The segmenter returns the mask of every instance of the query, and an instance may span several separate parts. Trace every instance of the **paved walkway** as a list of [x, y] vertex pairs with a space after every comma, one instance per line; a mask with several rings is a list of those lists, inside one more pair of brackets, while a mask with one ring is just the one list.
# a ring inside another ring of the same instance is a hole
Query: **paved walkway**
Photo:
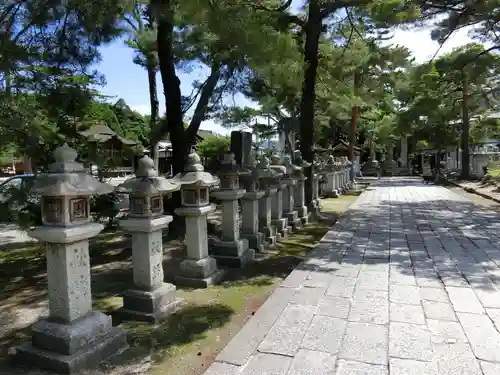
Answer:
[[311, 257], [292, 272], [289, 276], [226, 347], [205, 375], [500, 375], [500, 213], [478, 206], [442, 187], [422, 184], [414, 179], [388, 178], [380, 180], [363, 193], [346, 214], [326, 235]]

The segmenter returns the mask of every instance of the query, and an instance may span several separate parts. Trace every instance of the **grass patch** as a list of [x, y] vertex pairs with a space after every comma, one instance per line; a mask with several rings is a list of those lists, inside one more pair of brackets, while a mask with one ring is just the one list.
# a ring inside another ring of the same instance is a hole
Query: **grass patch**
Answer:
[[[282, 281], [309, 253], [359, 194], [355, 193], [341, 197], [322, 200], [322, 219], [312, 223], [280, 243], [265, 256], [243, 269], [228, 269], [223, 283], [206, 289], [178, 288], [177, 295], [183, 302], [179, 310], [158, 326], [134, 322], [121, 323], [128, 332], [131, 349], [110, 361], [106, 368], [134, 366], [146, 357], [151, 358], [149, 371], [139, 372], [154, 375], [200, 375]], [[121, 292], [132, 286], [132, 274], [130, 264], [131, 250], [127, 249], [123, 237], [107, 233], [92, 240], [91, 250], [93, 305], [94, 309], [110, 313], [122, 305]], [[0, 265], [0, 280], [4, 284], [3, 297], [0, 307], [13, 314], [18, 308], [33, 309], [46, 299], [45, 262], [41, 246], [34, 244], [17, 251], [0, 251], [0, 257], [4, 263]], [[17, 330], [13, 328], [0, 342], [4, 356], [8, 348], [29, 338], [29, 329], [22, 327]], [[173, 272], [164, 264], [166, 279]], [[16, 278], [20, 278], [21, 282], [16, 284]]]

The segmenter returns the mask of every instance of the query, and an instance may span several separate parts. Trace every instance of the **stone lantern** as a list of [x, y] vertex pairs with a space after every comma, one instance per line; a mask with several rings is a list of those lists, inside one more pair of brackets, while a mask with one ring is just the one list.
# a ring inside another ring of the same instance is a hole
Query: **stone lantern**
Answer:
[[165, 194], [181, 189], [178, 181], [159, 177], [155, 169], [153, 160], [146, 155], [139, 160], [135, 178], [129, 179], [119, 186], [117, 190], [129, 194], [130, 210], [127, 218], [120, 221], [120, 226], [126, 231], [132, 234], [132, 253], [134, 288], [125, 292], [123, 296], [123, 306], [119, 311], [120, 318], [124, 320], [137, 320], [158, 323], [175, 310], [178, 305], [175, 294], [176, 286], [164, 282], [163, 261], [163, 242], [162, 238], [163, 230], [167, 228], [173, 217], [169, 215], [163, 215], [163, 198]]
[[308, 179], [305, 175], [305, 168], [311, 167], [311, 163], [309, 163], [303, 159], [300, 150], [296, 150], [294, 153], [294, 164], [299, 168], [295, 176], [297, 183], [294, 190], [294, 206], [298, 213], [299, 218], [304, 225], [308, 224], [309, 219], [308, 208], [307, 210], [305, 195], [305, 181]]
[[233, 153], [226, 153], [218, 173], [221, 181], [219, 190], [213, 192], [213, 196], [222, 201], [222, 239], [214, 241], [211, 247], [210, 252], [220, 265], [231, 267], [243, 267], [249, 262], [253, 261], [255, 256], [255, 252], [249, 249], [248, 239], [240, 238], [239, 211], [239, 206], [238, 201], [246, 194], [246, 190], [240, 188], [240, 175], [249, 175], [251, 171], [240, 168], [236, 165]]
[[281, 234], [276, 232], [276, 228], [272, 223], [272, 198], [276, 195], [278, 190], [277, 185], [279, 184], [283, 174], [270, 168], [270, 162], [268, 158], [264, 156], [262, 156], [257, 166], [257, 176], [260, 182], [260, 186], [266, 195], [259, 201], [259, 229], [264, 235], [266, 241], [271, 247], [275, 245], [277, 240], [281, 239]]
[[285, 155], [283, 159], [283, 163], [287, 171], [284, 177], [283, 182], [287, 185], [283, 193], [283, 216], [288, 219], [288, 224], [292, 229], [296, 229], [300, 228], [301, 224], [301, 220], [298, 215], [298, 213], [295, 209], [295, 191], [297, 184], [297, 180], [301, 172], [301, 168], [293, 164], [291, 157], [289, 155]]
[[215, 211], [216, 206], [209, 203], [209, 188], [219, 183], [219, 179], [204, 170], [200, 157], [195, 153], [191, 153], [188, 157], [184, 173], [179, 174], [173, 178], [181, 184], [181, 197], [182, 207], [175, 210], [175, 214], [186, 217], [186, 259], [180, 264], [180, 273], [175, 278], [177, 284], [195, 287], [206, 287], [220, 281], [223, 275], [222, 271], [218, 269], [217, 264], [215, 259], [208, 255], [207, 215]]
[[247, 156], [247, 165], [243, 166], [252, 172], [249, 174], [240, 176], [240, 183], [246, 191], [245, 195], [241, 199], [241, 211], [242, 217], [241, 236], [248, 240], [250, 248], [258, 252], [262, 252], [264, 249], [264, 234], [259, 231], [259, 202], [266, 194], [265, 190], [260, 190], [259, 170], [256, 168], [255, 155], [252, 150]]
[[16, 354], [21, 362], [61, 373], [76, 373], [92, 367], [109, 356], [128, 347], [124, 329], [112, 327], [111, 317], [100, 312], [92, 311], [92, 305], [89, 248], [89, 239], [97, 235], [103, 229], [103, 225], [90, 221], [90, 196], [114, 192], [113, 186], [99, 182], [87, 173], [82, 164], [76, 162], [77, 152], [66, 144], [55, 150], [53, 154], [55, 161], [49, 167], [48, 173], [37, 176], [32, 191], [41, 195], [42, 217], [43, 225], [33, 230], [28, 234], [46, 244], [46, 251], [49, 309], [49, 317], [34, 324], [32, 328], [32, 342], [17, 348]]
[[283, 217], [283, 191], [287, 188], [287, 184], [283, 182], [283, 177], [287, 174], [286, 167], [281, 164], [281, 160], [279, 154], [275, 154], [271, 157], [271, 161], [270, 168], [272, 169], [280, 176], [276, 178], [276, 184], [274, 185], [277, 189], [277, 193], [272, 198], [271, 206], [272, 223], [275, 227], [278, 234], [279, 234], [283, 237], [287, 236], [289, 230], [288, 225], [288, 218]]
[[313, 216], [318, 216], [320, 212], [321, 206], [321, 200], [319, 194], [319, 185], [320, 177], [322, 166], [322, 164], [315, 155], [312, 165], [312, 195], [311, 208]]
[[325, 192], [328, 197], [335, 197], [333, 198], [339, 197], [338, 182], [337, 175], [337, 171], [338, 167], [333, 155], [330, 155], [325, 163], [324, 170], [326, 178], [326, 183]]

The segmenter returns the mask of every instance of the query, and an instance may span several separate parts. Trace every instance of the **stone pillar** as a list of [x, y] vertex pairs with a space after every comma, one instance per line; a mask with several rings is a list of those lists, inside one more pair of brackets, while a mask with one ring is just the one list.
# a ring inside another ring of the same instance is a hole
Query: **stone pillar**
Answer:
[[176, 214], [186, 218], [186, 259], [180, 264], [180, 272], [175, 278], [177, 284], [195, 287], [206, 287], [212, 284], [218, 283], [223, 277], [223, 271], [219, 270], [215, 259], [208, 255], [207, 220], [207, 215], [215, 211], [216, 206], [209, 203], [209, 187], [217, 184], [220, 181], [209, 173], [204, 171], [200, 158], [196, 153], [192, 153], [188, 157], [186, 168], [184, 173], [180, 174], [175, 177], [181, 185], [181, 193], [182, 207], [175, 210]]
[[247, 192], [239, 187], [239, 176], [243, 174], [249, 174], [249, 171], [244, 171], [237, 167], [232, 153], [224, 154], [224, 159], [219, 171], [219, 175], [221, 180], [220, 187], [217, 191], [213, 192], [213, 196], [222, 201], [222, 238], [214, 242], [210, 249], [211, 253], [220, 265], [231, 267], [243, 267], [249, 262], [253, 261], [255, 256], [254, 250], [249, 249], [248, 239], [240, 238], [240, 220], [238, 200], [242, 198]]
[[55, 162], [49, 166], [49, 173], [37, 176], [32, 191], [41, 195], [42, 215], [43, 225], [31, 231], [29, 235], [46, 244], [46, 251], [49, 307], [49, 317], [39, 321], [32, 326], [32, 342], [16, 348], [16, 356], [19, 361], [52, 371], [62, 373], [76, 373], [95, 367], [98, 363], [117, 352], [127, 348], [126, 333], [122, 328], [112, 328], [111, 317], [100, 312], [92, 311], [92, 305], [89, 248], [89, 239], [97, 235], [103, 229], [103, 225], [90, 221], [90, 196], [111, 193], [115, 189], [110, 185], [101, 183], [86, 173], [86, 168], [81, 164], [76, 162], [77, 152], [65, 144], [54, 151]]
[[281, 234], [276, 232], [276, 228], [272, 223], [272, 201], [278, 191], [277, 184], [282, 175], [274, 170], [270, 168], [270, 163], [268, 158], [264, 156], [261, 158], [257, 167], [259, 182], [260, 180], [260, 187], [265, 191], [265, 195], [259, 202], [259, 230], [264, 234], [266, 242], [271, 246], [274, 246], [277, 240], [281, 239]]
[[401, 167], [405, 169], [408, 168], [408, 139], [407, 135], [403, 135], [401, 138]]
[[177, 308], [179, 302], [176, 298], [176, 286], [164, 282], [163, 263], [163, 252], [162, 231], [167, 228], [173, 217], [169, 215], [163, 215], [163, 195], [180, 189], [180, 184], [176, 181], [159, 177], [154, 167], [154, 163], [147, 155], [139, 160], [135, 178], [131, 178], [118, 187], [118, 190], [129, 194], [130, 210], [126, 219], [120, 220], [120, 226], [132, 235], [132, 253], [134, 288], [123, 293], [123, 307], [117, 312], [122, 320], [136, 320], [154, 323], [159, 323]]
[[[297, 182], [294, 191], [294, 209], [298, 212], [298, 216], [302, 223], [304, 225], [308, 224], [309, 216], [308, 209], [306, 205], [305, 194], [305, 182], [307, 178], [304, 173], [305, 168], [311, 167], [311, 163], [309, 163], [303, 160], [300, 150], [296, 150], [294, 153], [294, 164], [298, 167], [296, 175], [296, 180]], [[314, 194], [314, 181], [312, 181], [313, 188], [312, 195], [312, 200], [315, 201]]]
[[282, 237], [286, 237], [288, 233], [288, 219], [283, 217], [283, 192], [287, 186], [286, 184], [282, 182], [282, 178], [286, 173], [286, 168], [280, 164], [280, 159], [279, 155], [273, 155], [271, 163], [270, 168], [274, 170], [280, 177], [276, 179], [276, 183], [277, 193], [272, 198], [271, 207], [272, 205], [271, 211], [272, 223], [275, 227], [278, 233], [280, 233]]
[[485, 174], [484, 171], [484, 167], [488, 166], [489, 161], [489, 157], [487, 153], [475, 153], [471, 155], [472, 163], [472, 173], [474, 177], [479, 178], [483, 178]]
[[326, 179], [325, 194], [328, 197], [332, 197], [336, 198], [339, 197], [338, 180], [338, 174], [336, 162], [333, 156], [331, 154], [326, 161], [325, 168], [325, 175]]
[[242, 222], [241, 233], [242, 238], [247, 239], [250, 248], [258, 252], [262, 252], [264, 249], [264, 234], [259, 231], [259, 202], [266, 194], [266, 192], [260, 189], [258, 169], [256, 167], [255, 158], [251, 148], [246, 156], [244, 153], [244, 160], [246, 160], [245, 168], [249, 168], [252, 174], [240, 176], [240, 182], [246, 191], [245, 195], [241, 199]]
[[239, 131], [232, 131], [230, 135], [230, 152], [234, 154], [235, 160], [237, 165], [241, 166], [242, 165], [243, 157], [243, 132]]

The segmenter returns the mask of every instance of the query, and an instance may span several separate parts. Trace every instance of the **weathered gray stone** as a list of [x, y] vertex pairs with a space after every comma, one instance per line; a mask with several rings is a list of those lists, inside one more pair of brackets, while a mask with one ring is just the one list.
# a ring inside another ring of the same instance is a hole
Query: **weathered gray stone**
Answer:
[[387, 327], [365, 323], [357, 323], [349, 322], [347, 328], [340, 353], [339, 358], [375, 364], [383, 365], [387, 363], [388, 359], [388, 336]]
[[214, 362], [207, 370], [203, 375], [236, 375], [240, 373], [241, 367], [239, 366], [234, 365], [226, 363], [216, 362]]
[[302, 341], [301, 346], [302, 348], [336, 354], [340, 348], [347, 324], [346, 320], [320, 315], [315, 315]]
[[290, 357], [264, 353], [258, 353], [251, 357], [248, 363], [244, 368], [240, 375], [281, 375], [286, 373], [291, 364], [292, 360]]
[[445, 303], [433, 301], [423, 301], [423, 306], [425, 313], [426, 317], [430, 319], [444, 320], [453, 321], [457, 321], [454, 311], [450, 303]]
[[351, 310], [349, 314], [349, 321], [362, 322], [378, 324], [385, 324], [389, 322], [389, 303], [386, 299], [366, 296], [361, 299], [359, 293], [356, 298], [352, 301]]
[[317, 306], [322, 300], [326, 298], [325, 293], [327, 288], [315, 288], [301, 287], [296, 293], [290, 302], [292, 304]]
[[311, 321], [316, 310], [316, 307], [310, 306], [290, 305], [285, 309], [258, 348], [260, 352], [272, 353], [291, 356], [295, 355], [299, 347], [301, 341], [308, 328]]
[[480, 361], [480, 366], [482, 370], [484, 375], [496, 375], [500, 374], [500, 363], [493, 363], [484, 361]]
[[488, 308], [486, 310], [488, 315], [493, 322], [497, 329], [498, 330], [500, 331], [500, 309], [496, 309]]
[[362, 270], [359, 275], [356, 285], [356, 289], [380, 290], [384, 291], [388, 289], [388, 273], [382, 272], [375, 272]]
[[447, 343], [451, 344], [456, 342], [460, 342], [467, 343], [468, 341], [463, 330], [461, 326], [458, 322], [437, 320], [431, 319], [427, 319], [427, 323], [431, 337], [431, 341], [435, 343]]
[[483, 314], [485, 311], [481, 304], [475, 295], [472, 289], [467, 288], [445, 287], [449, 297], [455, 311], [468, 313]]
[[435, 356], [434, 361], [437, 363], [439, 371], [439, 375], [456, 375], [460, 374], [475, 375], [482, 375], [479, 365], [469, 345], [462, 343], [455, 343], [451, 344], [445, 343], [440, 344], [434, 344], [434, 348]]
[[336, 358], [334, 355], [322, 352], [301, 349], [295, 356], [290, 368], [287, 373], [287, 375], [335, 375], [335, 368]]
[[351, 298], [353, 294], [355, 285], [356, 283], [356, 279], [344, 277], [332, 277], [331, 282], [326, 292], [326, 296], [335, 296], [340, 297]]
[[389, 298], [390, 302], [394, 303], [409, 304], [420, 305], [420, 298], [419, 287], [407, 285], [391, 285], [389, 289]]
[[340, 297], [324, 297], [319, 303], [318, 309], [316, 314], [328, 316], [343, 319], [347, 319], [350, 309], [351, 303], [349, 299]]
[[328, 287], [331, 281], [332, 277], [333, 276], [329, 273], [322, 272], [318, 271], [312, 271], [307, 277], [303, 284], [305, 287], [314, 288], [324, 288]]
[[390, 266], [390, 284], [414, 285], [416, 285], [416, 281], [413, 273], [413, 269], [410, 267]]
[[389, 375], [388, 369], [386, 365], [378, 365], [346, 360], [337, 360], [337, 371], [336, 375]]
[[500, 333], [495, 328], [491, 320], [486, 315], [482, 315], [462, 313], [457, 313], [459, 321], [463, 328], [470, 343], [475, 356], [479, 359], [487, 361], [500, 362]]
[[305, 281], [307, 277], [311, 272], [311, 270], [309, 269], [296, 269], [291, 272], [283, 282], [280, 287], [296, 288], [300, 287]]
[[217, 358], [218, 361], [225, 362], [237, 365], [244, 365], [255, 351], [260, 343], [274, 324], [296, 292], [294, 289], [284, 288], [277, 288], [271, 296], [261, 307], [249, 321], [238, 333], [223, 350]]
[[425, 324], [425, 318], [423, 308], [419, 305], [414, 305], [400, 304], [390, 303], [390, 322], [398, 322], [418, 324]]
[[407, 359], [412, 359], [424, 361], [430, 361], [433, 355], [429, 332], [427, 328], [419, 325], [404, 323], [391, 322], [389, 333], [389, 354], [391, 357], [395, 357]]
[[413, 360], [405, 359], [391, 358], [389, 366], [391, 375], [440, 375], [436, 364], [431, 362], [424, 362]]
[[420, 291], [420, 295], [422, 300], [441, 302], [445, 303], [449, 303], [450, 302], [447, 294], [444, 289], [444, 288], [421, 287], [419, 291]]

